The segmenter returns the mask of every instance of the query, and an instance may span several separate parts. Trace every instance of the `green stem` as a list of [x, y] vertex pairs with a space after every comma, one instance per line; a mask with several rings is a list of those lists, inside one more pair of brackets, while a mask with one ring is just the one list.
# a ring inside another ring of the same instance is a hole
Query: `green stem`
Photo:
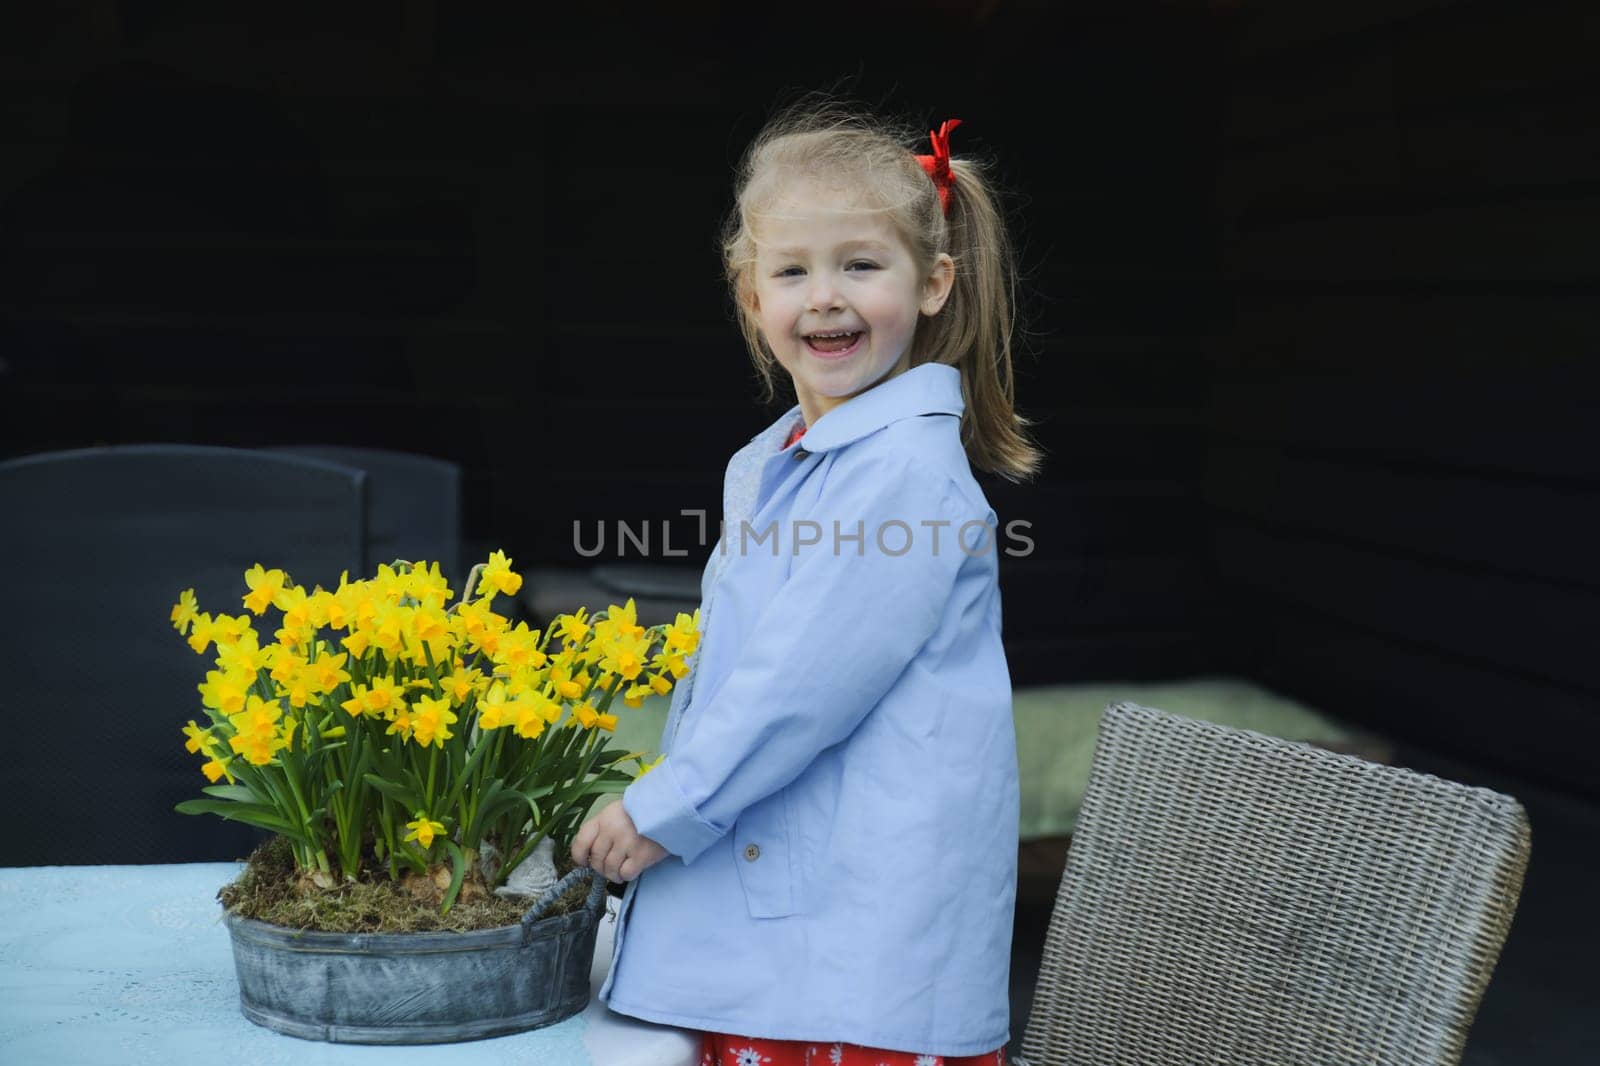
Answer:
[[431, 816], [433, 801], [438, 751], [438, 746], [430, 746], [428, 773], [425, 791], [425, 804], [426, 812], [424, 816]]

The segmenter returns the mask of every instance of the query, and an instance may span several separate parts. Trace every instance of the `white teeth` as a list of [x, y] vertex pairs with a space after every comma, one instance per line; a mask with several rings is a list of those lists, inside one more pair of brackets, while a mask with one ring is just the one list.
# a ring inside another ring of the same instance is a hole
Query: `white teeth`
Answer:
[[807, 337], [832, 339], [854, 335], [861, 331], [846, 330], [842, 331], [825, 332], [809, 334]]

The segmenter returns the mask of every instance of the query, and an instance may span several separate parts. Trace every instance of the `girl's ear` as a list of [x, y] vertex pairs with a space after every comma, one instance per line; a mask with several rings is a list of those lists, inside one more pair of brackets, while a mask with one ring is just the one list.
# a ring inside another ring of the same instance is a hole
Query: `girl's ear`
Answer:
[[946, 253], [940, 253], [923, 285], [923, 296], [920, 306], [921, 313], [928, 316], [935, 315], [941, 310], [953, 287], [955, 268], [952, 257]]

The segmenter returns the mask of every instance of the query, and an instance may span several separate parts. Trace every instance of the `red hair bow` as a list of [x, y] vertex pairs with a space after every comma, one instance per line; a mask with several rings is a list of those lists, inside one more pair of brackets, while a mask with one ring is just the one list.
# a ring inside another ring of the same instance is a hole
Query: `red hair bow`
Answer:
[[959, 119], [949, 119], [944, 122], [938, 131], [930, 131], [933, 155], [918, 155], [914, 157], [932, 179], [938, 192], [943, 211], [948, 214], [950, 189], [954, 182], [950, 167], [949, 137], [951, 132], [963, 122]]

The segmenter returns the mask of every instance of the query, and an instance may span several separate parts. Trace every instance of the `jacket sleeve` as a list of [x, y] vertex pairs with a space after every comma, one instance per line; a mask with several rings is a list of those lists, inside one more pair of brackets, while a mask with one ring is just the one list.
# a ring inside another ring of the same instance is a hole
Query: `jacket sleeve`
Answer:
[[[623, 803], [638, 832], [689, 862], [727, 833], [743, 810], [791, 782], [819, 752], [845, 739], [885, 694], [937, 628], [966, 555], [956, 536], [966, 514], [948, 477], [913, 461], [874, 457], [859, 462], [835, 463], [811, 519], [820, 527], [820, 541], [801, 552], [783, 586], [762, 610], [729, 676], [706, 705], [696, 709], [696, 730], [656, 767], [625, 789]], [[793, 551], [792, 530], [780, 530], [780, 551]], [[859, 530], [861, 541], [844, 540]]]

